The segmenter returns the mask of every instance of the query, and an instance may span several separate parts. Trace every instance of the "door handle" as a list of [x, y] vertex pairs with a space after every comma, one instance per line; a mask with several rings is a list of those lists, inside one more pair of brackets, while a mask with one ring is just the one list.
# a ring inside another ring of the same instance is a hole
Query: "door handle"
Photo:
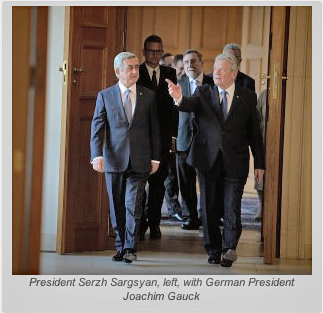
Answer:
[[271, 78], [270, 75], [268, 75], [264, 73], [262, 73], [261, 75], [260, 73], [261, 84], [264, 85], [265, 85], [266, 81], [264, 80], [269, 79]]
[[83, 73], [84, 71], [85, 70], [81, 68], [77, 68], [75, 67], [74, 69], [74, 73]]
[[59, 71], [63, 72], [63, 81], [64, 85], [66, 85], [66, 81], [67, 69], [67, 62], [65, 59], [63, 62], [63, 66], [61, 67], [59, 67]]

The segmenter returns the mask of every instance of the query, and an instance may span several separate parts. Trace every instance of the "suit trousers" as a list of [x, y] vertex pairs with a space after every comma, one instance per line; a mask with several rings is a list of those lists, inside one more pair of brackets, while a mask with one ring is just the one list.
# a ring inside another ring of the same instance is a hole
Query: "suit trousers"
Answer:
[[194, 167], [190, 166], [187, 162], [188, 151], [177, 151], [176, 154], [176, 163], [179, 186], [181, 194], [183, 201], [187, 207], [188, 215], [187, 221], [198, 223], [197, 201], [196, 182], [196, 171]]
[[170, 153], [169, 164], [168, 175], [164, 182], [165, 190], [165, 200], [167, 207], [169, 216], [171, 216], [177, 213], [177, 214], [182, 215], [186, 215], [182, 212], [182, 208], [180, 203], [179, 202], [179, 189], [178, 178], [176, 168], [176, 158], [175, 153]]
[[147, 223], [146, 221], [148, 218], [148, 227], [154, 227], [159, 226], [161, 219], [161, 210], [165, 194], [165, 189], [164, 182], [168, 174], [169, 166], [169, 156], [167, 153], [162, 159], [159, 165], [159, 167], [156, 173], [150, 175], [148, 179], [149, 188], [148, 193], [148, 206], [147, 211], [145, 217], [145, 211], [143, 211], [143, 216], [142, 220], [143, 224]]
[[112, 226], [116, 235], [115, 244], [117, 252], [128, 248], [137, 251], [137, 234], [139, 229], [142, 210], [142, 201], [144, 190], [149, 174], [144, 174], [135, 172], [130, 165], [125, 172], [119, 173], [115, 173], [107, 172], [105, 173], [107, 189], [109, 197], [110, 209], [110, 217]]
[[[201, 191], [200, 198], [202, 213], [202, 218], [204, 238], [204, 246], [208, 254], [220, 253], [229, 249], [236, 249], [242, 231], [241, 218], [241, 202], [244, 186], [246, 182], [246, 178], [228, 177], [222, 165], [222, 153], [219, 154], [213, 166], [208, 173], [198, 170], [198, 177]], [[223, 230], [222, 235], [219, 225], [219, 221], [223, 211], [224, 213]]]

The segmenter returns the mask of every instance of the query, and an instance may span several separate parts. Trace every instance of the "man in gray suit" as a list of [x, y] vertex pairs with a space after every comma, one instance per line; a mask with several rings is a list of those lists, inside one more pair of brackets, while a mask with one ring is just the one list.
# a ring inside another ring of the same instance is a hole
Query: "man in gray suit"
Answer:
[[115, 243], [117, 254], [113, 256], [112, 261], [123, 261], [128, 264], [137, 259], [136, 253], [137, 249], [137, 238], [142, 210], [142, 201], [145, 185], [148, 179], [149, 175], [157, 171], [161, 155], [160, 132], [158, 123], [155, 92], [136, 84], [139, 77], [139, 60], [135, 54], [128, 52], [122, 52], [115, 57], [114, 62], [115, 75], [120, 81], [115, 85], [103, 90], [98, 93], [91, 129], [91, 161], [94, 170], [105, 174], [107, 189], [109, 195], [111, 223], [116, 234]]
[[[176, 145], [176, 157], [179, 185], [183, 201], [183, 205], [186, 205], [188, 212], [187, 221], [181, 225], [184, 230], [194, 230], [199, 229], [200, 221], [198, 217], [197, 204], [196, 179], [196, 173], [195, 168], [186, 163], [194, 134], [197, 132], [194, 123], [194, 113], [190, 112], [179, 112], [179, 121]], [[214, 85], [213, 78], [205, 76], [202, 71], [203, 65], [203, 57], [201, 53], [196, 50], [190, 49], [184, 52], [183, 57], [184, 69], [186, 74], [183, 78], [178, 80], [178, 83], [182, 88], [183, 95], [190, 97], [194, 92], [197, 87], [205, 84]]]

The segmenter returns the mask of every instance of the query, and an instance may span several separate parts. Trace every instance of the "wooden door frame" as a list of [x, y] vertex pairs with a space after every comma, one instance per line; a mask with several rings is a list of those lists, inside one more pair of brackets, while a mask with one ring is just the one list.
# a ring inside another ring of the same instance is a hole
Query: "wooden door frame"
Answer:
[[[12, 102], [14, 115], [13, 124], [13, 186], [12, 229], [12, 274], [39, 275], [41, 220], [43, 171], [44, 142], [45, 126], [46, 82], [48, 11], [48, 6], [37, 7], [36, 15], [32, 15], [32, 7], [13, 7], [13, 61], [12, 76], [13, 88], [19, 88], [19, 92], [14, 89]], [[32, 18], [36, 18], [36, 47], [31, 46], [32, 31], [31, 22]], [[30, 67], [30, 48], [35, 49], [36, 59], [35, 67]], [[32, 85], [34, 89], [34, 103], [29, 102], [29, 92]], [[30, 130], [32, 141], [31, 146], [27, 134]], [[28, 111], [32, 107], [33, 118], [29, 117]], [[29, 169], [29, 174], [27, 179], [26, 169]]]
[[283, 150], [284, 118], [286, 86], [285, 82], [282, 78], [286, 75], [287, 53], [288, 41], [289, 11], [287, 7], [272, 7], [271, 20], [271, 37], [269, 63], [270, 89], [268, 97], [266, 123], [266, 169], [264, 189], [264, 252], [264, 263], [271, 264], [275, 262], [277, 256], [279, 257], [280, 218], [281, 200], [282, 182]]
[[61, 127], [60, 154], [60, 164], [59, 183], [58, 206], [57, 229], [56, 252], [62, 254], [65, 250], [65, 240], [64, 240], [66, 224], [66, 216], [65, 212], [66, 210], [67, 188], [67, 175], [65, 174], [68, 169], [68, 156], [66, 152], [66, 147], [68, 144], [68, 136], [67, 132], [69, 128], [68, 124], [70, 115], [70, 105], [68, 105], [71, 101], [71, 95], [70, 84], [72, 75], [72, 71], [70, 71], [68, 65], [71, 58], [70, 40], [71, 42], [70, 34], [71, 24], [70, 26], [71, 16], [71, 8], [68, 6], [65, 7], [64, 36], [64, 51], [63, 55], [64, 61], [62, 65], [63, 71], [63, 79], [62, 104]]

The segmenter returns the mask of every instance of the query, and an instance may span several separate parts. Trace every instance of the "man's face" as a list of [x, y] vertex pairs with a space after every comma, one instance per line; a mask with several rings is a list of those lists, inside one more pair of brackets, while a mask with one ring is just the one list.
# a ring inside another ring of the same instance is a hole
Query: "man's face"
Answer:
[[162, 65], [169, 67], [174, 67], [173, 62], [173, 58], [175, 57], [171, 56], [168, 56], [164, 58], [164, 62], [163, 62], [164, 64]]
[[237, 63], [238, 67], [239, 67], [242, 60], [240, 55], [237, 55], [237, 51], [235, 51], [231, 49], [228, 49], [224, 52], [235, 56], [237, 60]]
[[126, 87], [128, 88], [135, 84], [139, 78], [139, 62], [138, 58], [130, 58], [132, 59], [127, 59], [123, 60], [121, 69], [116, 69], [115, 71], [116, 75], [121, 83]]
[[186, 54], [183, 58], [184, 68], [186, 75], [191, 78], [195, 78], [199, 76], [201, 74], [203, 65], [203, 62], [199, 60], [198, 55], [195, 53], [189, 53], [191, 54]]
[[145, 50], [144, 48], [142, 52], [145, 59], [146, 64], [153, 68], [157, 67], [163, 53], [163, 45], [157, 42], [149, 42], [151, 43], [147, 43], [147, 46]]
[[184, 64], [182, 60], [178, 60], [175, 66], [175, 67], [177, 79], [178, 79], [182, 78], [185, 74], [184, 68]]
[[213, 78], [215, 85], [216, 85], [223, 89], [226, 89], [231, 86], [234, 82], [237, 74], [236, 70], [232, 71], [230, 67], [230, 63], [228, 61], [224, 60], [217, 60], [219, 61], [215, 61], [213, 69]]

